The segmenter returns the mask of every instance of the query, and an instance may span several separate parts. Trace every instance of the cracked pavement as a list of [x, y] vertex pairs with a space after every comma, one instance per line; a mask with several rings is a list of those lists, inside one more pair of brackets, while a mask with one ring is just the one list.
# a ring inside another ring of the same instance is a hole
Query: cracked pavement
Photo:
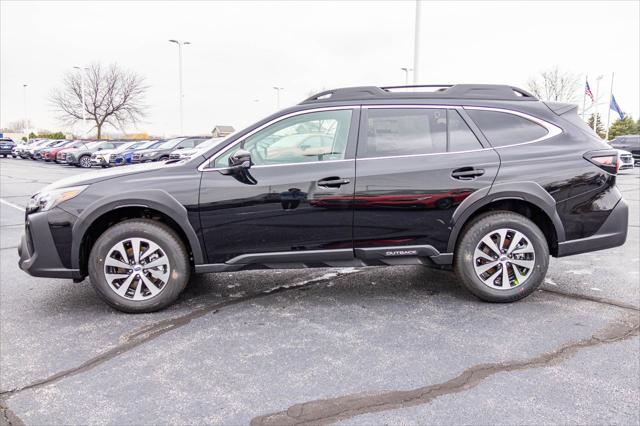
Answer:
[[[87, 282], [33, 278], [18, 270], [15, 245], [21, 232], [22, 213], [2, 202], [0, 210], [0, 424], [280, 424], [447, 424], [640, 423], [640, 337], [640, 176], [637, 170], [621, 174], [618, 184], [631, 208], [628, 242], [620, 248], [553, 260], [543, 289], [519, 303], [498, 305], [480, 302], [461, 288], [451, 273], [419, 267], [256, 271], [195, 276], [177, 305], [159, 313], [131, 316], [114, 311], [100, 301]], [[0, 199], [24, 206], [30, 195], [49, 182], [84, 170], [24, 160], [0, 159]]]

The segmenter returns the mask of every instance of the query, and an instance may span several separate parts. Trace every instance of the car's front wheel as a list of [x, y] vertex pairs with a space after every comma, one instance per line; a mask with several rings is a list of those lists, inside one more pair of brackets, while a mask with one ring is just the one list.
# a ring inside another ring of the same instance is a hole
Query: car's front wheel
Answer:
[[454, 267], [456, 273], [464, 286], [480, 299], [491, 302], [512, 302], [525, 297], [537, 289], [543, 281], [547, 271], [549, 259], [549, 250], [545, 236], [538, 226], [529, 219], [517, 213], [506, 211], [497, 211], [480, 215], [465, 227], [455, 252]]
[[157, 311], [173, 303], [184, 289], [189, 279], [191, 270], [188, 253], [182, 241], [172, 229], [160, 222], [144, 219], [135, 219], [121, 222], [106, 230], [96, 242], [91, 251], [88, 266], [91, 282], [98, 293], [109, 305], [121, 311], [131, 313], [143, 313]]
[[83, 168], [91, 168], [92, 164], [91, 163], [91, 157], [88, 155], [84, 155], [80, 157], [78, 161], [78, 165]]

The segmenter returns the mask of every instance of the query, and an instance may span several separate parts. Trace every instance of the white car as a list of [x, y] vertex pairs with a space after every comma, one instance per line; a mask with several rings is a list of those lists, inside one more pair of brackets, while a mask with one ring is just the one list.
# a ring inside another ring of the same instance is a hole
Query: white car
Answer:
[[169, 160], [179, 160], [188, 159], [198, 155], [212, 147], [213, 147], [226, 138], [212, 138], [206, 140], [203, 142], [192, 148], [187, 148], [177, 149], [171, 152], [169, 156]]
[[634, 160], [633, 156], [631, 152], [625, 150], [617, 149], [618, 155], [618, 163], [619, 165], [618, 170], [625, 170], [634, 168]]
[[139, 141], [132, 141], [118, 146], [112, 149], [102, 150], [96, 152], [91, 155], [91, 166], [99, 166], [105, 168], [111, 166], [110, 162], [112, 154], [114, 161], [117, 154], [139, 143]]

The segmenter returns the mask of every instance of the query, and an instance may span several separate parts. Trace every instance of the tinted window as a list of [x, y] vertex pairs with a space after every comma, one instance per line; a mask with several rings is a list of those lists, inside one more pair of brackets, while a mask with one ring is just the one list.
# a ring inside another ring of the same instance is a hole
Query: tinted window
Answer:
[[358, 156], [362, 158], [371, 158], [389, 156], [423, 154], [446, 152], [446, 109], [411, 109], [399, 108], [397, 109], [369, 109], [367, 122], [366, 135], [358, 147]]
[[448, 110], [448, 114], [447, 116], [448, 120], [449, 142], [448, 151], [453, 152], [466, 151], [479, 149], [483, 148], [475, 135], [456, 110]]
[[513, 114], [494, 111], [468, 109], [468, 113], [493, 146], [502, 146], [532, 141], [545, 136], [548, 132], [544, 127], [532, 121]]
[[352, 112], [351, 110], [335, 110], [302, 114], [279, 121], [248, 137], [215, 160], [214, 167], [226, 167], [230, 156], [240, 148], [250, 151], [254, 165], [284, 164], [317, 161], [339, 160], [344, 158], [347, 144]]

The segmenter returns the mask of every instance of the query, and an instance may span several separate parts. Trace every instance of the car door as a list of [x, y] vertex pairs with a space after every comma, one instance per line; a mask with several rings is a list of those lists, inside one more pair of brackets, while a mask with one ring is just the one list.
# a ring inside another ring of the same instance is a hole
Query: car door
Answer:
[[415, 250], [399, 250], [397, 254], [429, 255], [446, 251], [453, 212], [461, 202], [477, 190], [490, 187], [497, 173], [500, 162], [499, 157], [493, 149], [483, 146], [469, 124], [475, 127], [462, 108], [430, 106], [363, 106], [356, 160], [357, 175], [354, 202], [354, 245], [357, 256], [365, 258], [368, 251], [375, 256], [381, 253], [397, 253], [393, 251], [380, 251], [380, 247], [395, 247], [418, 246]]
[[[353, 258], [352, 235], [353, 216], [351, 206], [355, 180], [355, 151], [360, 107], [335, 107], [294, 112], [273, 120], [257, 128], [228, 145], [201, 167], [202, 173], [199, 208], [202, 235], [210, 263], [233, 262], [242, 261], [247, 263], [320, 262]], [[251, 154], [252, 167], [241, 174], [226, 174], [230, 157], [241, 148]], [[307, 149], [302, 141], [317, 136], [332, 142], [323, 149]]]

